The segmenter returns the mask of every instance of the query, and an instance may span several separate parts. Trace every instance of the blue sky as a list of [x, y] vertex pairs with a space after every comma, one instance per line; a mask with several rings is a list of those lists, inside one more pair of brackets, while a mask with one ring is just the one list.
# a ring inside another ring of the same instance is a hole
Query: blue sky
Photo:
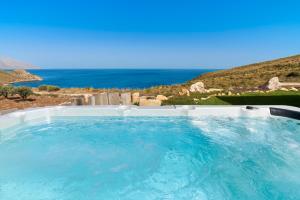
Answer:
[[189, 68], [193, 67], [214, 68], [231, 67], [300, 53], [300, 17], [299, 12], [300, 4], [299, 0], [199, 0], [97, 0], [84, 1], [68, 0], [35, 0], [16, 0], [6, 1], [2, 0], [0, 4], [0, 55], [6, 56], [25, 61], [47, 68], [52, 67], [56, 68], [113, 67], [132, 67], [149, 68], [153, 67], [174, 68]]

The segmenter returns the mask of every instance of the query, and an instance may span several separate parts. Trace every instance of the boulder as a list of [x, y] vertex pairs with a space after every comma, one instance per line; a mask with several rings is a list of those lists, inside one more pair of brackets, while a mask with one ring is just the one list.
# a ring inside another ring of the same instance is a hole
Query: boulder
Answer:
[[294, 87], [290, 88], [290, 91], [296, 91], [294, 92], [298, 91], [298, 89]]
[[198, 92], [203, 93], [207, 92], [204, 86], [204, 83], [200, 81], [196, 83], [195, 83], [190, 86], [190, 91], [193, 92]]
[[156, 99], [161, 101], [168, 100], [168, 98], [166, 96], [162, 95], [157, 95]]
[[289, 91], [289, 89], [285, 88], [280, 88], [281, 91]]
[[210, 98], [212, 97], [210, 96], [206, 97], [202, 97], [201, 100], [204, 101], [209, 99]]
[[199, 103], [200, 100], [197, 98], [193, 98], [193, 100], [195, 103]]
[[109, 105], [120, 105], [121, 101], [119, 93], [108, 93], [108, 99]]
[[179, 92], [180, 97], [181, 96], [185, 95], [190, 96], [190, 91], [188, 89], [184, 88], [182, 88], [181, 92]]
[[281, 86], [281, 84], [278, 77], [274, 77], [270, 79], [268, 83], [267, 88], [270, 90], [276, 90], [280, 88]]
[[95, 97], [95, 105], [107, 105], [109, 104], [108, 99], [108, 94], [106, 93], [99, 93], [101, 94], [96, 94]]
[[223, 90], [224, 89], [211, 88], [205, 91], [209, 92], [207, 93], [214, 92], [222, 92]]
[[121, 99], [122, 105], [131, 105], [131, 93], [122, 93], [121, 95]]

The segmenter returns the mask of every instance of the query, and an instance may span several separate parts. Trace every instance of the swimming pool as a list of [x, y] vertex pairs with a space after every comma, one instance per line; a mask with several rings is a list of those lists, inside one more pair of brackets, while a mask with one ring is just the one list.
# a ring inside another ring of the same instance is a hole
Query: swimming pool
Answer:
[[234, 199], [300, 199], [300, 128], [299, 121], [287, 118], [270, 116], [269, 107], [259, 107], [253, 111], [240, 107], [202, 107], [184, 106], [160, 108], [141, 108], [126, 106], [88, 107], [54, 107], [22, 111], [0, 116], [0, 199], [13, 200], [61, 199], [65, 200], [98, 199]]

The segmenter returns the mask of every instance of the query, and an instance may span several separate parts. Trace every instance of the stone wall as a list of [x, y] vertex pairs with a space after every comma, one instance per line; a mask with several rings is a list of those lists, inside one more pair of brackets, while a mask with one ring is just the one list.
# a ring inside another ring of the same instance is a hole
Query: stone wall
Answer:
[[104, 92], [105, 93], [79, 95], [73, 98], [73, 102], [72, 105], [125, 105], [130, 105], [151, 106], [160, 106], [162, 101], [167, 99], [168, 98], [162, 95], [158, 95], [155, 97], [144, 96], [140, 96], [138, 92], [132, 93], [128, 92], [124, 93], [120, 93], [116, 92], [112, 93], [108, 93]]

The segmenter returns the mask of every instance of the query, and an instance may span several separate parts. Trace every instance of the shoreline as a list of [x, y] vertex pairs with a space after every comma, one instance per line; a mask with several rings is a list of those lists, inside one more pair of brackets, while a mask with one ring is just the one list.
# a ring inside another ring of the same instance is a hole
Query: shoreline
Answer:
[[37, 87], [40, 85], [52, 85], [57, 86], [63, 88], [87, 88], [108, 89], [112, 89], [116, 88], [121, 89], [145, 89], [162, 85], [166, 85], [183, 84], [188, 81], [204, 73], [208, 72], [208, 70], [202, 69], [194, 69], [190, 70], [178, 69], [171, 70], [165, 69], [124, 69], [76, 69], [59, 69], [51, 70], [47, 70], [29, 71], [31, 73], [36, 74], [44, 78], [44, 80], [40, 82], [32, 82], [16, 85], [23, 85], [31, 87]]

